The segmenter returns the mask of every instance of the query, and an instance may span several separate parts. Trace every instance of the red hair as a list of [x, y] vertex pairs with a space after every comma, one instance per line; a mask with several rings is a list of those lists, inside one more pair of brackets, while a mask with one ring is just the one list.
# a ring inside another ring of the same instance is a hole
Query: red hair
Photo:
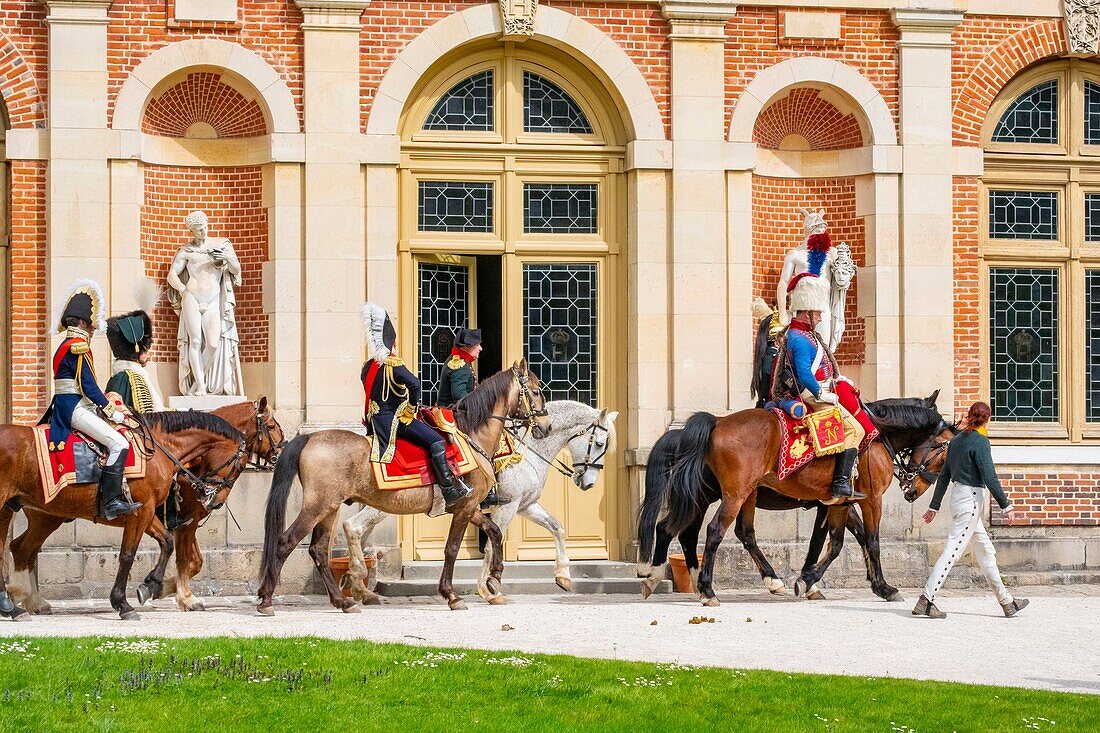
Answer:
[[969, 430], [973, 430], [985, 426], [989, 421], [991, 417], [991, 408], [986, 402], [977, 401], [970, 407], [964, 420], [964, 429]]

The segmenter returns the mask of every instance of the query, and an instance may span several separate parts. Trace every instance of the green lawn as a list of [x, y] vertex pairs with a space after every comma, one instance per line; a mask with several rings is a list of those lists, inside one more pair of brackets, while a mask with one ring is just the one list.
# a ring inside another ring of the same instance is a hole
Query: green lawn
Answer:
[[947, 732], [956, 731], [1100, 731], [1100, 697], [891, 679], [834, 677], [606, 661], [518, 653], [436, 649], [307, 638], [263, 639], [115, 640], [95, 637], [72, 639], [0, 639], [0, 731], [140, 731], [206, 733], [210, 731], [421, 731], [638, 730], [829, 731]]

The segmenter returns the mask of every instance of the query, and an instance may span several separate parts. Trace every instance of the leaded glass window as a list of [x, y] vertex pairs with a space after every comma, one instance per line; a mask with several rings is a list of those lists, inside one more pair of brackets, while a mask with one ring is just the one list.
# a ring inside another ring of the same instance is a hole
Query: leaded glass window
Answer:
[[437, 403], [439, 385], [444, 365], [449, 357], [454, 336], [459, 328], [469, 327], [470, 277], [468, 268], [460, 265], [420, 262], [418, 271], [419, 283], [418, 288], [419, 334], [418, 354], [419, 374], [423, 387], [423, 403], [430, 405]]
[[597, 229], [597, 184], [559, 184], [540, 183], [524, 185], [524, 233], [555, 233], [574, 234], [595, 233]]
[[492, 131], [494, 126], [494, 77], [491, 69], [470, 76], [447, 91], [437, 103], [427, 117], [424, 126], [424, 130], [475, 131]]
[[989, 268], [990, 301], [990, 389], [992, 413], [995, 420], [1009, 422], [1056, 422], [1059, 417], [1058, 309], [1059, 287], [1058, 271], [1050, 268]]
[[597, 399], [597, 372], [598, 296], [597, 269], [596, 264], [526, 264], [523, 269], [524, 323], [524, 345], [529, 363], [541, 381], [547, 400], [575, 400], [594, 406]]
[[1023, 143], [1047, 143], [1056, 144], [1058, 140], [1058, 80], [1050, 80], [1038, 84], [1022, 94], [1014, 100], [999, 120], [992, 137], [992, 142]]
[[454, 182], [420, 181], [418, 187], [418, 230], [423, 231], [460, 232], [493, 232], [493, 184], [488, 182]]
[[1100, 193], [1089, 193], [1084, 196], [1085, 204], [1085, 240], [1088, 242], [1100, 242]]
[[1100, 145], [1100, 85], [1092, 81], [1086, 81], [1084, 99], [1084, 137], [1086, 145]]
[[1058, 236], [1058, 200], [1056, 192], [1040, 191], [1025, 191], [991, 190], [989, 194], [989, 237], [996, 239], [1055, 240]]
[[524, 98], [524, 132], [592, 134], [593, 130], [580, 106], [560, 87], [548, 79], [525, 70], [523, 74]]
[[1086, 420], [1090, 422], [1100, 422], [1100, 269], [1090, 269], [1085, 271], [1085, 312], [1086, 376], [1085, 380], [1086, 396]]

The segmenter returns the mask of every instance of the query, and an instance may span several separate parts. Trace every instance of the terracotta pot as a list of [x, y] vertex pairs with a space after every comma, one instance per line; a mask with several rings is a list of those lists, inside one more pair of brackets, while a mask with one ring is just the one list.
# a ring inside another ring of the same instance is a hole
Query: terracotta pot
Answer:
[[672, 569], [674, 590], [678, 592], [688, 593], [693, 592], [690, 575], [686, 563], [686, 558], [684, 554], [669, 554], [668, 559]]
[[[342, 586], [342, 580], [348, 571], [350, 566], [350, 558], [346, 556], [341, 557], [330, 557], [329, 564], [337, 585], [342, 587], [342, 592], [345, 597], [352, 597], [350, 588]], [[366, 568], [369, 570], [373, 568], [375, 564], [375, 558], [369, 555], [364, 558]]]

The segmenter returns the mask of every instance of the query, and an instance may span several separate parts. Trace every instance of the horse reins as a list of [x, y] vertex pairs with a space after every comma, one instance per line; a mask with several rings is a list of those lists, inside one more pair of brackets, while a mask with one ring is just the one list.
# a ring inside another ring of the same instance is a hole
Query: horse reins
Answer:
[[[951, 439], [944, 441], [933, 440], [914, 447], [895, 450], [887, 436], [883, 433], [881, 437], [883, 444], [892, 460], [894, 476], [898, 481], [903, 491], [907, 491], [917, 477], [933, 484], [938, 479], [939, 473], [931, 471], [927, 468], [937, 456], [948, 448]], [[913, 459], [916, 451], [928, 449], [928, 454], [920, 464], [914, 466]], [[934, 436], [952, 428], [942, 418], [933, 433]]]
[[575, 433], [566, 440], [567, 444], [587, 433], [589, 438], [584, 461], [574, 462], [571, 467], [559, 458], [548, 459], [532, 447], [526, 438], [517, 431], [511, 428], [506, 428], [513, 437], [525, 446], [526, 450], [563, 476], [576, 479], [592, 468], [603, 469], [604, 465], [602, 461], [608, 450], [606, 442], [600, 454], [591, 458], [591, 453], [594, 445], [596, 436], [599, 431], [610, 433], [609, 429], [603, 426], [597, 419]]

